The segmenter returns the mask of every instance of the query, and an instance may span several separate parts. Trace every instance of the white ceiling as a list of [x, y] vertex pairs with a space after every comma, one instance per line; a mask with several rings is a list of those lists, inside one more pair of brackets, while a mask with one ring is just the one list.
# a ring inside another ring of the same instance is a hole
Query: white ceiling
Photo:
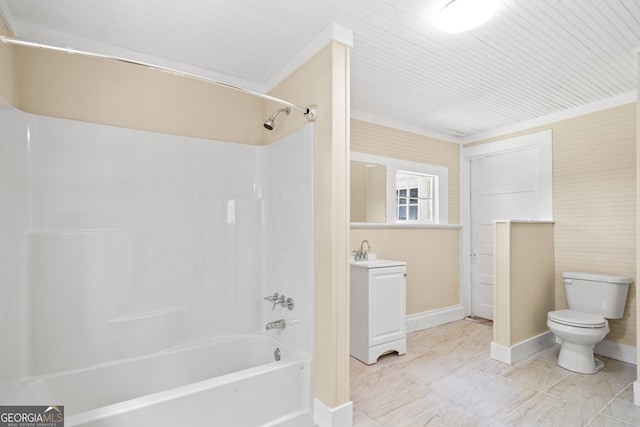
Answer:
[[146, 59], [153, 58], [208, 72], [233, 83], [264, 91], [283, 68], [331, 25], [336, 24], [353, 31], [354, 44], [351, 54], [351, 106], [360, 116], [377, 117], [455, 140], [466, 140], [487, 132], [611, 99], [635, 99], [638, 79], [636, 55], [640, 44], [640, 0], [501, 0], [497, 15], [482, 27], [463, 34], [446, 34], [438, 31], [432, 21], [433, 13], [448, 0], [135, 0], [0, 0], [0, 13], [18, 38], [83, 50], [89, 46], [106, 54], [110, 48], [117, 48]]

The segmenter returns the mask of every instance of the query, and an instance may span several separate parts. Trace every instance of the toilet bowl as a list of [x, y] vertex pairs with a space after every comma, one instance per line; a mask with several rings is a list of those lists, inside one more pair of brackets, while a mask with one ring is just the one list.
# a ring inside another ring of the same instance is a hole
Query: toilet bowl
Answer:
[[594, 358], [594, 348], [596, 344], [603, 340], [610, 330], [607, 319], [619, 319], [623, 317], [629, 285], [633, 280], [628, 277], [592, 273], [572, 272], [564, 272], [562, 277], [568, 309], [552, 311], [547, 314], [547, 325], [552, 333], [561, 340], [561, 346], [558, 358], [558, 365], [564, 368], [575, 372], [587, 374], [594, 374], [604, 367], [604, 363]]
[[547, 325], [552, 333], [563, 341], [562, 343], [557, 363], [562, 367], [575, 372], [587, 374], [593, 374], [604, 368], [604, 363], [594, 357], [594, 346], [608, 334], [609, 330], [608, 321], [599, 315], [570, 310], [560, 310], [548, 313], [547, 320]]

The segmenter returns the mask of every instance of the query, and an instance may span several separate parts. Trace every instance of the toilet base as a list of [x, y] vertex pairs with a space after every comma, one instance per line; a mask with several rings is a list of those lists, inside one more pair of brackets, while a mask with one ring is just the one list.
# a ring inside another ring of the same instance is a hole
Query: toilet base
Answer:
[[594, 374], [601, 370], [604, 367], [604, 363], [600, 360], [595, 358], [593, 351], [595, 345], [578, 345], [564, 341], [561, 345], [561, 347], [558, 359], [558, 365], [568, 370], [579, 373], [586, 374]]

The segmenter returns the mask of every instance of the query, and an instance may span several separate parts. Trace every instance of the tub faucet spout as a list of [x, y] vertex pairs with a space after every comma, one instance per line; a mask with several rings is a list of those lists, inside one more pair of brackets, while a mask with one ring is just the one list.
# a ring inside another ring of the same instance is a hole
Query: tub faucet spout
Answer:
[[280, 319], [272, 322], [267, 323], [265, 327], [266, 330], [279, 329], [284, 329], [286, 326], [286, 322], [284, 319]]

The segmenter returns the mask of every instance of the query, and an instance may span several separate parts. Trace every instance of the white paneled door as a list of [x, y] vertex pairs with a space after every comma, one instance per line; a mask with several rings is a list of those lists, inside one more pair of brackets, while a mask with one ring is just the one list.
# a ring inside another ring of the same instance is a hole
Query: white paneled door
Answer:
[[551, 220], [551, 140], [549, 134], [548, 146], [536, 144], [520, 144], [478, 156], [470, 157], [470, 252], [471, 256], [470, 269], [470, 309], [472, 315], [493, 320], [493, 247], [493, 221], [498, 220]]

